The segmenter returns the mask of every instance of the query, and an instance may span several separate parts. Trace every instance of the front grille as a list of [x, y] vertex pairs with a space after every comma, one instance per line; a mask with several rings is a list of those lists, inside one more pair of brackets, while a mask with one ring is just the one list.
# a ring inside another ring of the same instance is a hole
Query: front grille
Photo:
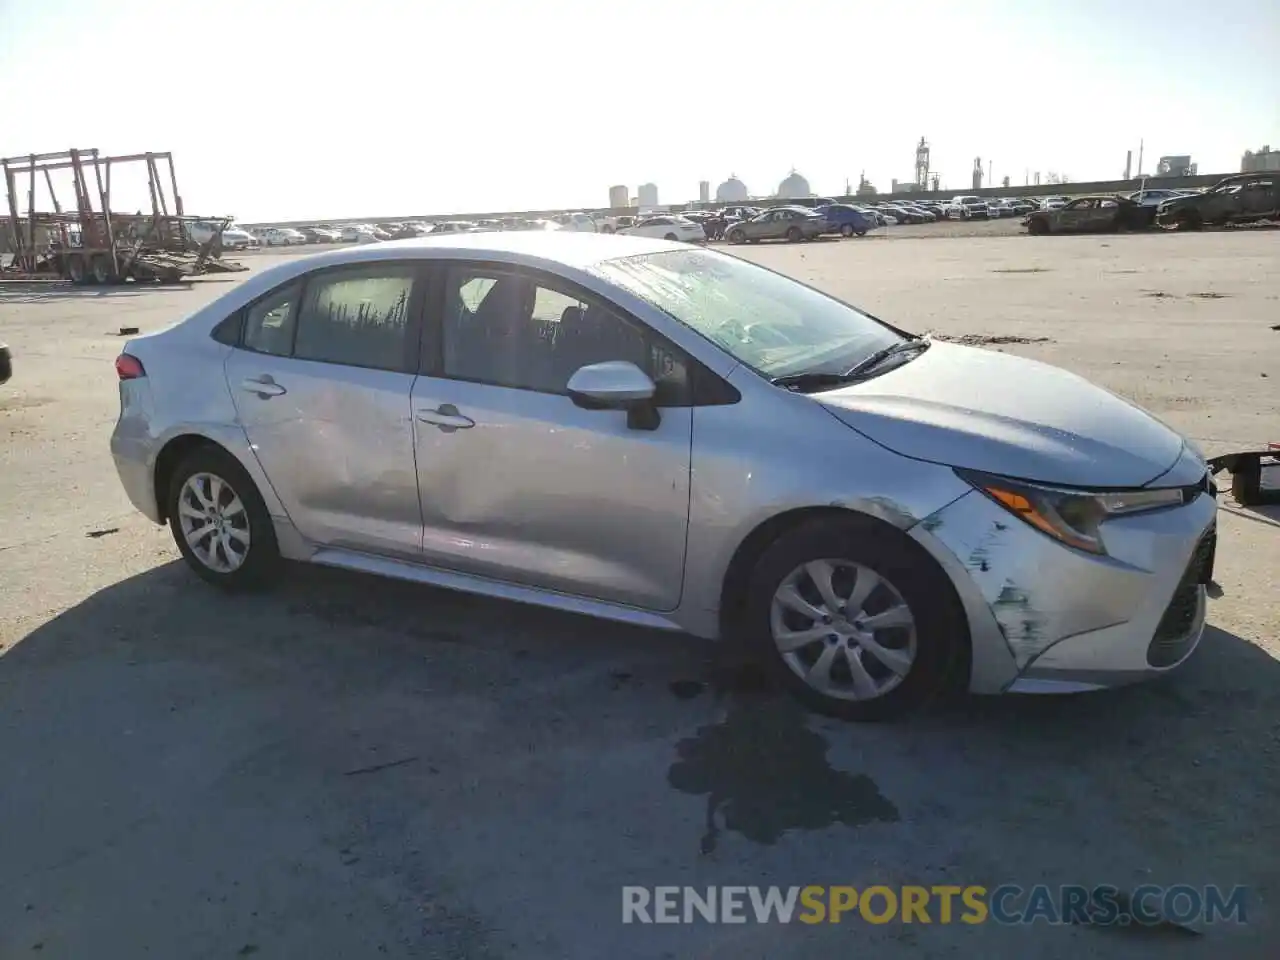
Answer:
[[1199, 541], [1175, 592], [1158, 625], [1147, 652], [1147, 661], [1152, 667], [1163, 668], [1176, 664], [1188, 654], [1196, 638], [1193, 629], [1200, 600], [1201, 587], [1211, 581], [1216, 551], [1216, 528], [1211, 528]]

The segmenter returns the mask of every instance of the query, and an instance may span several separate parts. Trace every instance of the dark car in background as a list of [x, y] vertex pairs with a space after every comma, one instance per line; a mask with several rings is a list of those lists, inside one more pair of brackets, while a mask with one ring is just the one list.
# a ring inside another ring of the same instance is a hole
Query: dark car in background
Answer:
[[1098, 195], [1076, 198], [1060, 208], [1033, 212], [1023, 221], [1030, 234], [1039, 235], [1055, 233], [1103, 232], [1144, 229], [1152, 226], [1156, 210], [1120, 196]]
[[1197, 229], [1205, 225], [1221, 225], [1280, 219], [1280, 171], [1261, 171], [1227, 177], [1203, 192], [1168, 199], [1159, 204], [1156, 214], [1156, 222], [1162, 226], [1172, 226], [1182, 229]]
[[785, 239], [792, 242], [816, 239], [829, 231], [828, 221], [822, 216], [809, 209], [797, 207], [778, 207], [764, 212], [748, 220], [730, 224], [726, 234], [728, 241], [735, 244], [773, 239]]
[[878, 221], [868, 213], [848, 204], [833, 203], [816, 208], [814, 212], [820, 215], [828, 222], [831, 232], [847, 237], [855, 235], [860, 237], [880, 225]]

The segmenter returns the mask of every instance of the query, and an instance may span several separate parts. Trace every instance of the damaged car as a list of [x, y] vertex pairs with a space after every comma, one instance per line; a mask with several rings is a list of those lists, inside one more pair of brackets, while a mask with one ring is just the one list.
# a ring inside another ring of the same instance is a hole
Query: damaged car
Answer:
[[1280, 170], [1241, 174], [1225, 178], [1202, 193], [1194, 193], [1167, 199], [1160, 203], [1155, 221], [1161, 226], [1182, 229], [1198, 229], [1206, 225], [1221, 226], [1269, 220], [1280, 220]]
[[1070, 201], [1060, 208], [1033, 211], [1022, 221], [1030, 234], [1037, 235], [1064, 233], [1103, 232], [1146, 229], [1154, 224], [1156, 209], [1121, 196], [1100, 195], [1081, 197]]
[[899, 715], [954, 687], [979, 693], [1084, 691], [1160, 676], [1186, 662], [1200, 642], [1215, 551], [1216, 492], [1201, 454], [1179, 433], [1114, 394], [1064, 370], [1017, 356], [919, 337], [804, 284], [738, 257], [661, 239], [561, 231], [466, 233], [341, 249], [268, 267], [172, 327], [130, 339], [116, 361], [121, 409], [109, 445], [125, 493], [142, 514], [168, 527], [187, 565], [203, 579], [229, 591], [266, 584], [288, 558], [742, 645], [813, 709], [856, 720]]

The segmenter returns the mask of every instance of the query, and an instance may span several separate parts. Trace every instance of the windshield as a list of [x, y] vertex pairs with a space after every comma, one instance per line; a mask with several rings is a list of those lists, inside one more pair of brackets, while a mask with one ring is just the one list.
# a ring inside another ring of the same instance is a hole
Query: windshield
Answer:
[[702, 249], [656, 253], [606, 261], [591, 268], [595, 275], [634, 294], [721, 347], [743, 363], [770, 379], [802, 372], [842, 374], [873, 353], [904, 338], [854, 308], [781, 275], [735, 257]]

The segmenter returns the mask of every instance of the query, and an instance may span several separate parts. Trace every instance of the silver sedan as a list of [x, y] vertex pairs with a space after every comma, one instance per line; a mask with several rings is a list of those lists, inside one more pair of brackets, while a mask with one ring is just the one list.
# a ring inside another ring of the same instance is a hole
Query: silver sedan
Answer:
[[462, 234], [336, 250], [269, 268], [170, 329], [130, 340], [117, 362], [121, 410], [110, 444], [123, 486], [140, 512], [171, 529], [180, 552], [199, 576], [228, 588], [262, 584], [288, 559], [357, 570], [747, 645], [815, 709], [861, 720], [901, 713], [954, 684], [978, 693], [1079, 691], [1152, 677], [1184, 663], [1201, 639], [1215, 540], [1216, 495], [1201, 455], [1183, 437], [1134, 406], [1068, 372], [1025, 359], [916, 337], [788, 278], [723, 253], [643, 238], [562, 232]]

